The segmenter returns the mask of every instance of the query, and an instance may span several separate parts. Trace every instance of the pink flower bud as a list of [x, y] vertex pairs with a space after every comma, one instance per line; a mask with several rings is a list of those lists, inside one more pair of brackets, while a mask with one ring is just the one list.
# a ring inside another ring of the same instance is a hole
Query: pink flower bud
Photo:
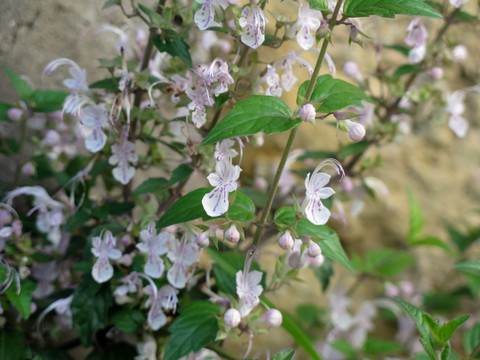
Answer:
[[342, 185], [342, 189], [347, 193], [349, 193], [354, 190], [354, 186], [353, 182], [350, 177], [345, 177], [343, 180]]
[[307, 254], [310, 258], [314, 258], [320, 255], [321, 255], [322, 252], [320, 247], [317, 243], [313, 242], [311, 242], [307, 249]]
[[336, 120], [347, 120], [351, 117], [351, 113], [350, 113], [346, 111], [335, 111], [333, 114]]
[[439, 67], [433, 67], [430, 71], [430, 77], [434, 80], [439, 80], [443, 77], [444, 73], [443, 69]]
[[316, 113], [315, 107], [311, 104], [305, 104], [300, 108], [299, 113], [300, 118], [305, 122], [313, 122], [315, 121]]
[[45, 134], [45, 136], [43, 142], [46, 146], [53, 147], [58, 144], [59, 144], [60, 140], [60, 136], [57, 131], [53, 130], [48, 130]]
[[468, 56], [468, 52], [467, 48], [463, 45], [456, 45], [452, 50], [452, 54], [454, 61], [461, 63], [465, 61], [466, 60]]
[[118, 261], [123, 265], [128, 267], [132, 265], [133, 259], [131, 254], [124, 254], [120, 260]]
[[241, 319], [241, 315], [239, 311], [233, 308], [230, 308], [225, 312], [224, 317], [225, 324], [229, 327], [237, 327], [240, 323]]
[[30, 162], [28, 162], [22, 166], [21, 170], [22, 174], [26, 176], [30, 176], [34, 174], [35, 173], [35, 169], [32, 163]]
[[361, 77], [360, 71], [357, 63], [352, 61], [349, 61], [345, 63], [344, 68], [343, 70], [346, 76], [351, 78], [354, 79], [360, 79]]
[[261, 177], [255, 179], [254, 186], [255, 189], [260, 191], [264, 191], [267, 189], [268, 185], [268, 184], [265, 178]]
[[132, 244], [131, 239], [129, 235], [124, 235], [121, 239], [121, 241], [122, 245], [126, 247]]
[[298, 252], [292, 252], [288, 258], [288, 263], [291, 268], [294, 268], [299, 269], [301, 266], [301, 254]]
[[209, 246], [209, 241], [208, 232], [206, 231], [201, 233], [196, 237], [195, 241], [198, 247], [203, 248], [205, 248]]
[[320, 255], [317, 256], [312, 258], [309, 257], [308, 260], [309, 265], [313, 267], [319, 267], [323, 265], [324, 261], [324, 256], [320, 254]]
[[36, 309], [37, 311], [37, 306], [35, 302], [31, 302], [31, 307], [30, 312], [31, 314], [35, 313]]
[[359, 142], [360, 141], [365, 137], [366, 133], [365, 127], [361, 124], [347, 120], [344, 121], [349, 129], [349, 138], [355, 142]]
[[276, 309], [270, 309], [265, 313], [264, 318], [268, 326], [273, 327], [280, 327], [282, 323], [283, 319], [282, 315], [280, 311]]
[[231, 226], [225, 233], [225, 239], [230, 242], [233, 243], [237, 243], [240, 239], [240, 234], [235, 225], [231, 225]]
[[12, 108], [7, 111], [8, 118], [12, 121], [16, 121], [20, 120], [23, 114], [23, 110], [16, 108]]
[[216, 228], [215, 231], [215, 237], [220, 240], [221, 240], [225, 237], [223, 237], [223, 232], [220, 228]]
[[2, 209], [0, 211], [0, 226], [4, 226], [9, 224], [11, 223], [13, 219], [12, 216], [8, 210]]
[[284, 234], [280, 237], [278, 241], [278, 245], [284, 250], [289, 250], [293, 248], [294, 242], [289, 230], [286, 230]]

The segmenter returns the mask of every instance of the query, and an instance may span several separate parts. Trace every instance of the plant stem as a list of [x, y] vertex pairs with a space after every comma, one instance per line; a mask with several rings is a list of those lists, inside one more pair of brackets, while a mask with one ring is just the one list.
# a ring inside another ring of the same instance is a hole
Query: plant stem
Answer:
[[[253, 246], [257, 248], [266, 221], [271, 209], [281, 175], [285, 167], [287, 159], [292, 147], [298, 128], [298, 126], [291, 130], [291, 131], [288, 139], [274, 178], [273, 183], [268, 194], [267, 199], [254, 236], [253, 242]], [[310, 101], [317, 79], [323, 61], [325, 56], [329, 41], [326, 37], [323, 41], [311, 79], [305, 95], [306, 102]], [[336, 22], [343, 0], [339, 0], [336, 5], [335, 9], [330, 20], [329, 27], [331, 31], [335, 26]]]

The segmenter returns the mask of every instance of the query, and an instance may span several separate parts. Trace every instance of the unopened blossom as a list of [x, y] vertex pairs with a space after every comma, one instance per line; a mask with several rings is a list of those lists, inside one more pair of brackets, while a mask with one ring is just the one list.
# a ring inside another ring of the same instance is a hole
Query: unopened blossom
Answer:
[[239, 310], [242, 317], [247, 316], [253, 308], [259, 304], [259, 297], [263, 291], [263, 288], [260, 284], [262, 277], [262, 272], [254, 270], [255, 271], [249, 271], [254, 257], [248, 253], [245, 263], [244, 269], [236, 273], [236, 290], [237, 294], [240, 299], [240, 308]]
[[90, 130], [90, 134], [85, 137], [85, 145], [87, 149], [93, 153], [100, 151], [105, 145], [107, 137], [103, 130], [108, 124], [108, 116], [106, 108], [102, 103], [98, 105], [92, 105], [87, 107], [83, 109], [80, 121], [82, 125], [86, 127]]
[[338, 161], [332, 159], [323, 161], [314, 171], [312, 174], [308, 174], [305, 181], [306, 193], [306, 197], [302, 206], [305, 210], [305, 215], [309, 221], [316, 225], [324, 225], [328, 220], [330, 216], [330, 211], [323, 205], [321, 200], [328, 198], [335, 193], [333, 189], [329, 187], [325, 187], [330, 181], [330, 175], [324, 172], [320, 172], [321, 169], [326, 166], [332, 166], [338, 174], [343, 176], [343, 169]]
[[205, 195], [202, 200], [202, 204], [204, 209], [209, 216], [216, 217], [225, 213], [228, 209], [229, 205], [228, 196], [229, 192], [235, 191], [237, 188], [237, 181], [241, 172], [241, 168], [237, 165], [232, 165], [231, 161], [221, 161], [216, 163], [215, 172], [208, 175], [207, 179], [211, 185], [216, 187], [212, 191]]
[[440, 67], [433, 67], [430, 71], [429, 76], [434, 80], [439, 80], [443, 77], [444, 73], [444, 70]]
[[468, 0], [449, 0], [449, 3], [455, 7], [455, 8], [459, 8], [464, 5], [467, 1]]
[[452, 49], [452, 56], [454, 60], [455, 61], [461, 63], [465, 61], [468, 57], [468, 52], [467, 47], [461, 44], [456, 46]]
[[311, 241], [307, 249], [307, 255], [312, 258], [314, 258], [322, 254], [322, 251], [319, 245], [316, 243], [312, 241]]
[[105, 231], [102, 237], [98, 236], [92, 238], [92, 247], [91, 251], [94, 256], [98, 258], [94, 265], [92, 269], [92, 276], [96, 282], [101, 283], [105, 282], [112, 278], [113, 274], [113, 266], [110, 264], [109, 259], [115, 260], [119, 259], [122, 255], [121, 251], [115, 248], [116, 244], [116, 240], [110, 231]]
[[42, 141], [42, 144], [49, 147], [52, 147], [56, 145], [60, 142], [61, 138], [59, 133], [56, 131], [51, 129], [46, 131], [44, 137]]
[[343, 70], [345, 75], [349, 77], [358, 81], [361, 81], [363, 78], [358, 65], [356, 62], [352, 61], [347, 61], [344, 65], [344, 66]]
[[12, 108], [7, 111], [7, 115], [10, 121], [17, 121], [21, 119], [24, 113], [22, 109], [14, 108]]
[[8, 193], [7, 194], [4, 200], [8, 205], [12, 204], [14, 198], [21, 195], [28, 195], [34, 197], [33, 204], [33, 208], [26, 214], [29, 215], [36, 211], [38, 211], [36, 222], [37, 229], [41, 232], [47, 234], [47, 237], [53, 244], [58, 245], [62, 234], [60, 228], [64, 221], [63, 212], [64, 205], [61, 203], [51, 198], [44, 188], [40, 186], [29, 186], [18, 188]]
[[205, 248], [209, 246], [209, 238], [208, 231], [207, 231], [200, 233], [195, 239], [195, 244], [200, 248]]
[[360, 141], [365, 137], [366, 133], [365, 127], [362, 124], [348, 120], [344, 120], [343, 122], [346, 126], [348, 128], [349, 134], [350, 139], [355, 142], [359, 142]]
[[225, 324], [229, 327], [236, 327], [240, 324], [241, 320], [241, 316], [240, 312], [237, 309], [231, 308], [225, 312], [224, 316], [224, 320]]
[[229, 229], [225, 232], [225, 239], [230, 242], [235, 244], [236, 243], [240, 240], [240, 234], [238, 230], [235, 225], [231, 225]]
[[193, 264], [197, 261], [197, 252], [195, 244], [187, 240], [187, 236], [184, 235], [181, 240], [173, 238], [170, 243], [170, 250], [168, 253], [168, 258], [174, 263], [167, 273], [167, 279], [171, 285], [178, 289], [184, 288], [189, 277], [190, 267]]
[[153, 278], [160, 278], [164, 270], [164, 263], [160, 256], [168, 252], [167, 244], [171, 238], [171, 234], [167, 232], [156, 233], [155, 224], [154, 222], [149, 222], [148, 229], [140, 231], [140, 236], [141, 242], [135, 246], [143, 253], [148, 255], [147, 261], [145, 264], [144, 269], [145, 273]]
[[268, 326], [273, 327], [280, 327], [282, 323], [283, 319], [282, 315], [280, 311], [276, 309], [269, 309], [264, 315], [264, 319]]
[[289, 230], [286, 230], [278, 240], [278, 245], [284, 250], [289, 250], [293, 248], [294, 242], [293, 238], [291, 235]]
[[307, 103], [300, 108], [299, 113], [298, 113], [303, 122], [309, 122], [313, 123], [315, 121], [316, 115], [316, 111], [315, 107], [311, 104]]
[[216, 9], [221, 8], [225, 10], [229, 4], [229, 0], [196, 0], [197, 3], [203, 4], [201, 8], [197, 10], [194, 16], [194, 21], [197, 26], [200, 30], [205, 30], [211, 27], [215, 26], [219, 26], [220, 24], [214, 21], [215, 11]]
[[311, 9], [309, 5], [300, 3], [298, 11], [298, 18], [296, 22], [287, 31], [286, 35], [291, 38], [296, 33], [296, 38], [299, 45], [302, 49], [307, 50], [313, 47], [315, 40], [315, 34], [321, 24], [321, 20], [323, 19], [322, 13], [319, 11]]
[[109, 164], [116, 165], [112, 172], [115, 179], [124, 185], [128, 184], [135, 174], [135, 168], [131, 165], [137, 163], [138, 157], [135, 153], [135, 146], [133, 142], [128, 141], [126, 136], [121, 136], [118, 142], [112, 146], [112, 155], [109, 159]]
[[242, 11], [241, 15], [239, 19], [239, 24], [243, 30], [241, 37], [242, 43], [251, 48], [256, 49], [264, 42], [265, 38], [265, 28], [267, 21], [264, 12], [259, 5], [251, 5], [245, 7]]
[[465, 109], [464, 98], [465, 100], [465, 92], [460, 90], [455, 91], [447, 96], [447, 103], [445, 111], [450, 114], [449, 123], [448, 121], [449, 126], [456, 135], [461, 138], [465, 137], [467, 133], [469, 125], [467, 121], [463, 116]]
[[35, 173], [35, 169], [34, 165], [30, 162], [28, 162], [24, 164], [21, 169], [21, 173], [26, 176], [30, 176], [34, 174]]

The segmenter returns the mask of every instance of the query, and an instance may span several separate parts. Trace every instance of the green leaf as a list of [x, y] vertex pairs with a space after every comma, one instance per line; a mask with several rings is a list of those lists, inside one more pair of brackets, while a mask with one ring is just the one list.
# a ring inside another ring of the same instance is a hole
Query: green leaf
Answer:
[[366, 355], [384, 355], [403, 351], [404, 347], [403, 345], [397, 342], [393, 341], [368, 337], [363, 346], [363, 350]]
[[456, 255], [452, 248], [445, 243], [440, 239], [435, 237], [426, 237], [424, 238], [417, 238], [409, 241], [409, 245], [412, 246], [432, 246], [440, 248], [452, 255]]
[[382, 46], [384, 47], [382, 48], [394, 50], [398, 52], [406, 57], [408, 57], [410, 49], [408, 47], [400, 45], [390, 45], [386, 44]]
[[292, 227], [294, 227], [296, 219], [296, 216], [295, 211], [293, 207], [286, 206], [281, 208], [276, 211], [274, 216], [274, 220], [277, 225], [286, 225]]
[[330, 258], [326, 257], [323, 264], [319, 267], [315, 267], [314, 270], [315, 275], [318, 279], [320, 282], [322, 289], [323, 292], [325, 292], [329, 286], [331, 277], [334, 275], [333, 266], [332, 267], [333, 262]]
[[234, 203], [230, 207], [228, 211], [228, 218], [234, 221], [247, 222], [252, 220], [256, 217], [255, 214], [255, 206], [252, 200], [247, 196], [237, 191], [236, 196]]
[[364, 152], [369, 148], [370, 144], [365, 141], [359, 141], [361, 142], [352, 143], [348, 145], [340, 152], [338, 156], [341, 158], [345, 158], [349, 156], [359, 154]]
[[217, 263], [213, 263], [212, 266], [213, 271], [213, 275], [215, 279], [215, 283], [219, 291], [231, 296], [235, 297], [236, 293], [236, 280], [235, 276], [226, 271], [221, 265]]
[[128, 309], [124, 308], [116, 312], [112, 315], [111, 320], [116, 327], [122, 331], [129, 334], [133, 334], [137, 333], [141, 331], [145, 322], [145, 318], [141, 311], [134, 309]]
[[300, 219], [297, 224], [296, 231], [299, 236], [306, 235], [312, 236], [314, 237], [318, 237], [325, 240], [338, 240], [338, 236], [334, 230], [325, 225], [316, 225], [312, 223], [307, 219]]
[[480, 293], [480, 276], [474, 275], [470, 273], [464, 273], [464, 274], [467, 279], [468, 287], [474, 296], [477, 297]]
[[358, 267], [359, 270], [369, 274], [386, 277], [396, 276], [415, 263], [415, 257], [407, 252], [398, 250], [398, 249], [385, 248], [383, 249], [377, 249], [371, 250], [367, 253], [363, 264], [359, 264], [358, 259], [354, 262]]
[[180, 164], [173, 172], [169, 182], [172, 185], [180, 181], [186, 180], [192, 174], [193, 170], [188, 164]]
[[65, 225], [65, 231], [71, 232], [84, 224], [91, 219], [91, 215], [88, 211], [84, 209], [80, 209], [75, 213], [67, 219], [67, 221]]
[[161, 178], [150, 178], [146, 180], [135, 189], [132, 193], [132, 195], [140, 195], [146, 193], [153, 193], [157, 191], [162, 191], [166, 189], [170, 186], [170, 182], [167, 179], [159, 177]]
[[209, 218], [203, 207], [202, 202], [202, 197], [214, 188], [210, 187], [208, 188], [199, 188], [185, 195], [175, 202], [164, 214], [157, 223], [157, 228], [160, 229], [175, 224], [186, 222], [200, 218]]
[[87, 275], [75, 291], [71, 306], [73, 327], [78, 333], [80, 340], [85, 348], [91, 345], [94, 332], [99, 329], [104, 328], [107, 324], [108, 314], [108, 310], [113, 302], [112, 294], [109, 283], [103, 284], [96, 283], [90, 275]]
[[441, 353], [441, 360], [448, 360], [450, 357], [451, 351], [451, 347], [450, 342], [447, 342], [444, 347]]
[[[320, 360], [322, 359], [315, 349], [307, 334], [299, 327], [298, 322], [293, 319], [287, 312], [281, 310], [283, 321], [282, 326], [294, 339], [298, 345], [300, 345], [310, 358], [314, 360]], [[260, 296], [261, 300], [269, 307], [279, 309], [271, 301], [264, 296]]]
[[464, 332], [463, 337], [463, 344], [464, 350], [466, 354], [471, 356], [473, 352], [480, 344], [480, 323], [476, 323], [472, 328]]
[[443, 344], [444, 344], [449, 340], [451, 339], [454, 333], [460, 325], [461, 326], [470, 316], [470, 314], [468, 314], [452, 320], [442, 325], [438, 332], [438, 335], [442, 343]]
[[316, 324], [321, 324], [321, 318], [320, 316], [325, 312], [315, 304], [300, 304], [296, 309], [296, 313], [299, 317], [305, 324], [309, 326], [313, 326]]
[[310, 6], [310, 8], [321, 11], [328, 11], [328, 1], [326, 0], [308, 0], [308, 2]]
[[96, 89], [102, 89], [114, 93], [119, 91], [118, 87], [119, 85], [119, 81], [122, 79], [119, 77], [116, 77], [112, 78], [108, 78], [97, 81], [89, 85], [89, 88]]
[[422, 72], [423, 70], [417, 66], [412, 64], [403, 64], [405, 65], [401, 65], [394, 73], [393, 76], [394, 78], [398, 78], [404, 75]]
[[46, 90], [35, 90], [33, 94], [32, 105], [32, 110], [36, 112], [41, 112], [45, 113], [57, 111], [62, 110], [64, 101], [69, 94], [65, 92], [60, 91]]
[[422, 213], [419, 205], [417, 201], [414, 196], [413, 192], [409, 189], [407, 189], [408, 202], [409, 206], [410, 218], [408, 240], [408, 242], [414, 242], [420, 235], [422, 231], [424, 221], [424, 217]]
[[19, 295], [17, 295], [16, 290], [17, 290], [15, 286], [10, 286], [6, 292], [6, 296], [11, 303], [19, 312], [24, 319], [29, 319], [31, 312], [31, 307], [32, 301], [31, 294], [35, 289], [36, 287], [34, 283], [30, 281], [21, 281], [21, 290]]
[[392, 18], [397, 14], [417, 16], [423, 16], [435, 18], [443, 18], [440, 14], [423, 0], [346, 0], [344, 6], [343, 15], [347, 17], [365, 17], [373, 15]]
[[4, 103], [0, 103], [0, 121], [10, 121], [8, 115], [8, 110], [12, 108], [13, 108], [13, 106], [9, 104]]
[[291, 129], [297, 126], [301, 123], [301, 119], [291, 119], [291, 109], [281, 100], [272, 96], [266, 96], [252, 95], [251, 97], [235, 104], [234, 108], [224, 117], [222, 121], [213, 128], [204, 140], [202, 144], [212, 144], [228, 138], [239, 136], [250, 136], [262, 131], [268, 134], [282, 133]]
[[28, 99], [32, 92], [32, 90], [29, 84], [19, 76], [10, 70], [9, 69], [5, 69], [5, 71], [7, 75], [12, 83], [16, 91], [18, 96], [21, 100], [28, 101]]
[[164, 360], [176, 360], [187, 355], [191, 352], [197, 353], [204, 347], [215, 340], [217, 334], [218, 328], [216, 315], [221, 311], [220, 306], [207, 301], [196, 301], [182, 309], [179, 318], [178, 316], [168, 330], [171, 334], [167, 342], [164, 356]]
[[422, 337], [428, 337], [429, 335], [429, 329], [427, 325], [425, 324], [423, 316], [424, 315], [430, 316], [427, 313], [413, 305], [397, 297], [394, 298], [406, 312], [413, 318]]
[[459, 270], [459, 271], [477, 276], [480, 276], [480, 260], [474, 260], [472, 261], [466, 261], [455, 265], [455, 269]]
[[295, 350], [284, 350], [280, 352], [274, 355], [273, 354], [272, 360], [292, 360], [295, 354]]
[[[318, 77], [310, 101], [321, 104], [316, 106], [317, 112], [324, 113], [329, 113], [343, 109], [348, 106], [353, 105], [363, 107], [362, 100], [368, 101], [372, 101], [370, 97], [365, 94], [363, 90], [343, 80], [333, 78], [332, 76], [327, 74]], [[297, 100], [297, 104], [302, 105], [302, 100], [305, 96], [309, 81], [305, 81], [299, 88]]]
[[347, 358], [351, 359], [355, 358], [357, 351], [353, 346], [351, 342], [347, 340], [343, 339], [339, 339], [331, 342], [329, 344], [331, 347], [337, 350], [343, 354], [347, 356]]
[[21, 332], [15, 329], [0, 329], [0, 359], [5, 360], [23, 360], [31, 357], [31, 351], [29, 347], [23, 337]]
[[164, 35], [157, 35], [153, 37], [153, 43], [157, 48], [160, 52], [166, 52], [173, 57], [178, 56], [182, 61], [186, 65], [190, 68], [194, 67], [193, 66], [191, 56], [189, 51], [190, 47], [185, 41], [183, 37], [172, 30], [170, 30]]

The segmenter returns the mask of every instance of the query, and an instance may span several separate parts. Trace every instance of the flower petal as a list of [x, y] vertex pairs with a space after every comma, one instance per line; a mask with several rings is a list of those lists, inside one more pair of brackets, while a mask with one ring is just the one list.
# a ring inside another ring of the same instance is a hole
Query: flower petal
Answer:
[[105, 282], [112, 278], [113, 274], [113, 268], [111, 264], [109, 262], [107, 257], [106, 257], [101, 256], [95, 263], [92, 269], [92, 276], [96, 282], [101, 283]]
[[229, 204], [228, 199], [228, 193], [224, 186], [218, 186], [203, 197], [202, 202], [203, 207], [206, 212], [209, 216], [216, 217], [221, 215], [225, 213], [228, 209]]
[[160, 278], [164, 270], [164, 263], [162, 259], [158, 256], [149, 256], [147, 261], [144, 267], [144, 270], [146, 274], [153, 278]]
[[321, 199], [310, 199], [306, 208], [305, 209], [305, 215], [309, 221], [316, 225], [325, 225], [328, 220], [330, 216], [330, 211], [322, 204]]

